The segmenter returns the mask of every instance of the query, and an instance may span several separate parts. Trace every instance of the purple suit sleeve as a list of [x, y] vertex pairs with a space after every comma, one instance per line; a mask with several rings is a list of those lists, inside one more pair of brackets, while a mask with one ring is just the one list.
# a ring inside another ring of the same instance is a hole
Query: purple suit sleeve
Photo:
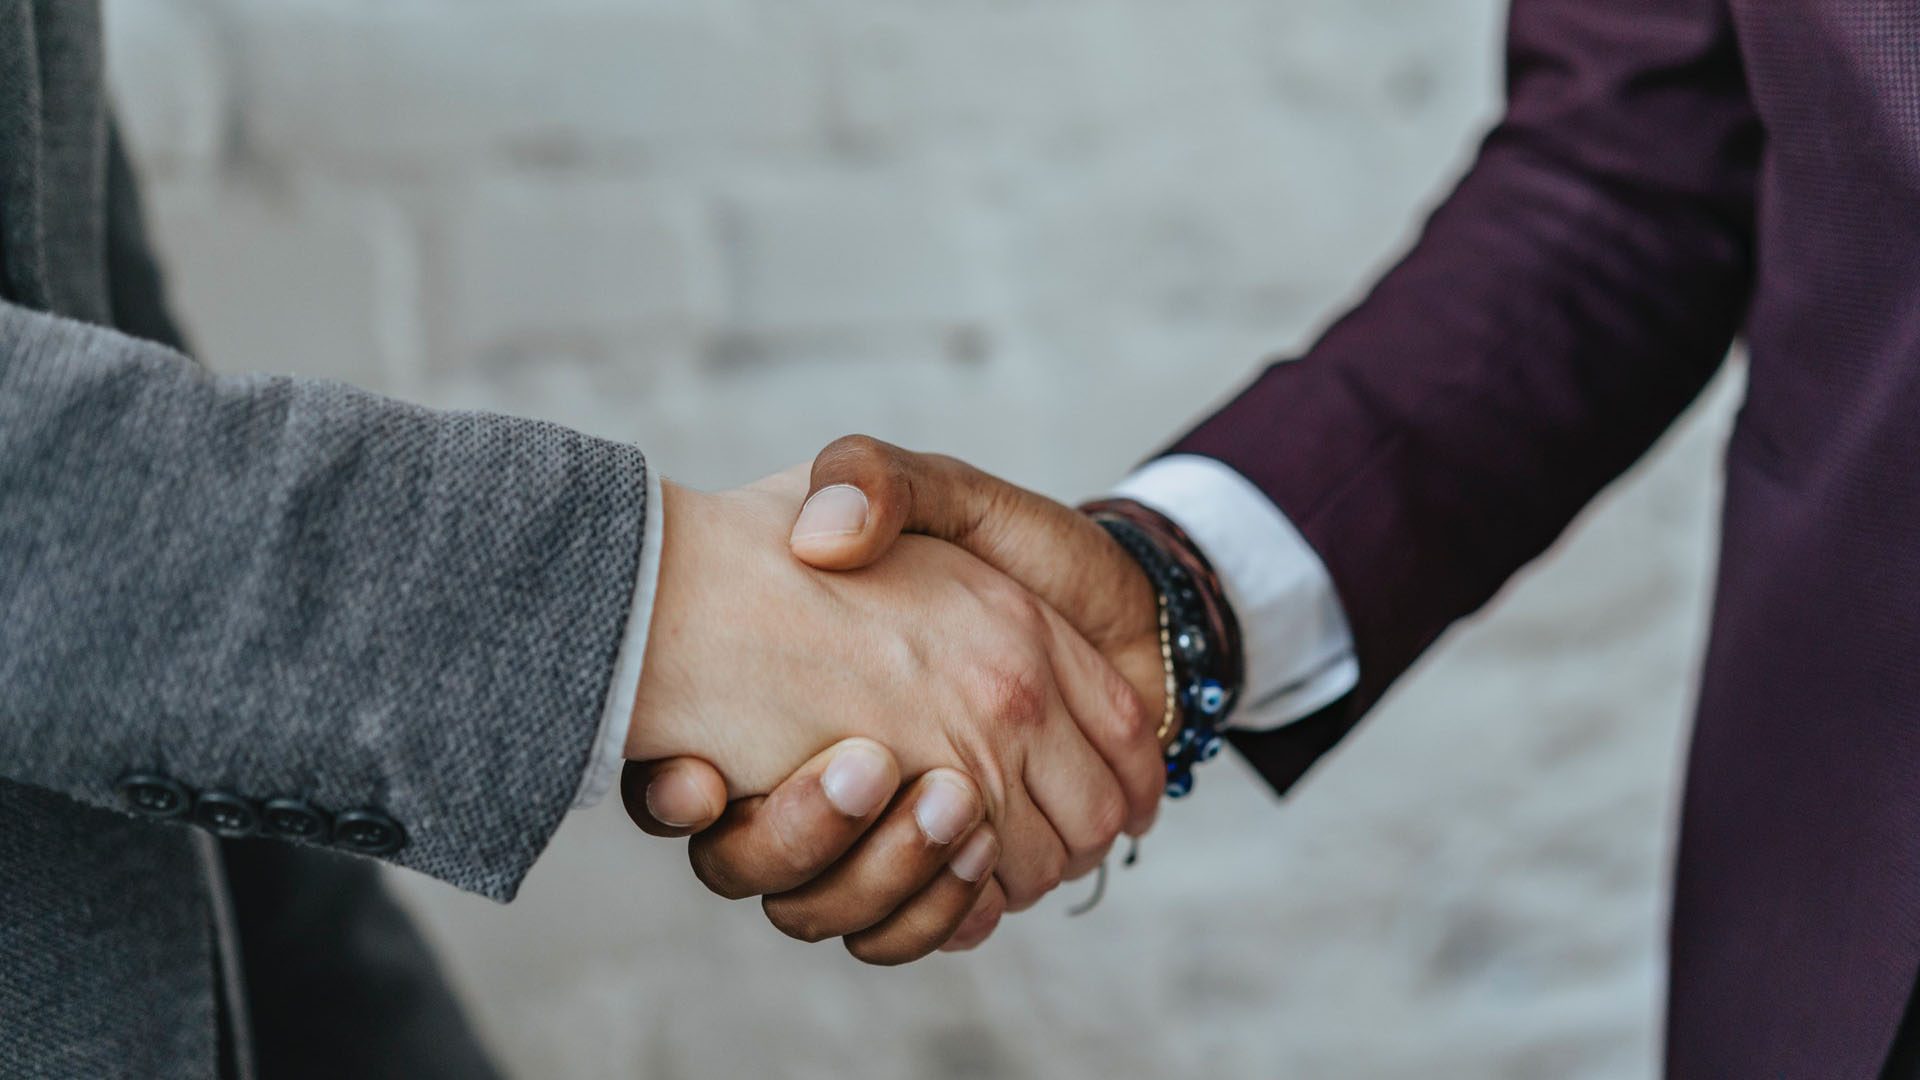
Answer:
[[1518, 568], [1544, 550], [1597, 491], [1634, 462], [1697, 394], [1722, 361], [1743, 316], [1751, 285], [1755, 188], [1761, 141], [1726, 11], [1720, 0], [1514, 0], [1509, 30], [1507, 111], [1464, 180], [1432, 216], [1414, 249], [1302, 358], [1270, 367], [1252, 386], [1172, 448], [1219, 459], [1254, 481], [1301, 530], [1332, 574], [1354, 634], [1361, 680], [1352, 695], [1286, 729], [1237, 735], [1238, 746], [1278, 790], [1288, 789], [1452, 622], [1482, 606]]

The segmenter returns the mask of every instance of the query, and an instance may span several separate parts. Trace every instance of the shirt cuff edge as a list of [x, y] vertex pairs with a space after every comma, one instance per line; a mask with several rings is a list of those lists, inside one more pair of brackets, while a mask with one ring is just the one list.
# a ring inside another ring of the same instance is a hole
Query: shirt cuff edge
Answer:
[[624, 763], [624, 752], [648, 643], [652, 609], [659, 577], [665, 512], [659, 476], [649, 463], [646, 467], [645, 502], [642, 546], [632, 598], [591, 755], [571, 807], [577, 810], [595, 806], [612, 787]]

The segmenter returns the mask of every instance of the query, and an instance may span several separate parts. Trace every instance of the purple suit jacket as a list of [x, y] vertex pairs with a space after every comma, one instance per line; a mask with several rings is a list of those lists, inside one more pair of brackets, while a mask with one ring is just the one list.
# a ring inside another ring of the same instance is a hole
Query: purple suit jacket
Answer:
[[1512, 0], [1508, 112], [1411, 253], [1303, 358], [1278, 365], [1176, 447], [1221, 459], [1258, 484], [1302, 530], [1329, 567], [1354, 629], [1362, 680], [1349, 700], [1296, 726], [1236, 741], [1277, 788], [1294, 783], [1450, 623], [1484, 604], [1519, 567], [1540, 553], [1594, 494], [1635, 460], [1700, 390], [1742, 329], [1751, 345], [1750, 389], [1729, 447], [1718, 593], [1688, 777], [1672, 925], [1667, 1069], [1673, 1077], [1874, 1077], [1885, 1058], [1920, 970], [1920, 2], [1910, 0]]

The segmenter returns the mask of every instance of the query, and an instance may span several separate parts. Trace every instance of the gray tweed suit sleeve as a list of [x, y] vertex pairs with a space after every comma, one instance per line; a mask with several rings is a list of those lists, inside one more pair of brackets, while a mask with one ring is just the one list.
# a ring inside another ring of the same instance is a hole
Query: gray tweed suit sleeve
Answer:
[[196, 791], [225, 790], [252, 799], [294, 795], [324, 809], [379, 808], [403, 826], [408, 842], [390, 860], [497, 899], [509, 899], [569, 807], [589, 756], [634, 589], [645, 517], [645, 461], [636, 449], [530, 420], [417, 408], [337, 384], [288, 378], [211, 376], [172, 349], [0, 303], [0, 775], [117, 808], [116, 780], [133, 771], [159, 772]]

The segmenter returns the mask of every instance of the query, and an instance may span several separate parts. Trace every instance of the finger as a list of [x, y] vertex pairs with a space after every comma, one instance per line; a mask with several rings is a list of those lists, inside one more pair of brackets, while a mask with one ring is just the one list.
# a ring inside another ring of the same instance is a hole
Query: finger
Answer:
[[898, 768], [891, 753], [872, 740], [857, 738], [844, 741], [817, 755], [766, 796], [735, 801], [716, 825], [694, 836], [688, 851], [697, 877], [714, 892], [732, 898], [789, 891], [821, 874], [867, 831], [899, 786]]
[[1066, 847], [1052, 824], [1024, 789], [1016, 789], [1008, 794], [1002, 818], [996, 825], [1002, 848], [995, 875], [1004, 890], [1006, 910], [1019, 911], [1030, 907], [1064, 880], [1069, 859]]
[[769, 919], [782, 932], [807, 942], [859, 932], [882, 921], [939, 875], [983, 818], [982, 801], [971, 779], [952, 769], [936, 769], [921, 777], [850, 852], [813, 880], [795, 890], [767, 896], [762, 905]]
[[821, 569], [849, 569], [872, 564], [888, 551], [914, 513], [915, 500], [908, 471], [916, 466], [915, 455], [866, 436], [846, 436], [828, 445], [815, 457], [806, 498], [790, 536], [790, 547], [801, 560]]
[[953, 542], [1030, 589], [1098, 643], [1134, 630], [1133, 621], [1152, 606], [1151, 587], [1137, 565], [1101, 527], [1081, 513], [947, 456], [911, 452], [866, 436], [854, 435], [831, 442], [814, 460], [807, 498], [789, 542], [796, 557], [820, 569], [848, 569], [871, 564], [885, 554], [903, 530]]
[[958, 544], [984, 559], [1002, 543], [995, 538], [1019, 522], [1003, 520], [1006, 511], [1021, 503], [1028, 514], [1043, 508], [1062, 515], [1077, 516], [1073, 511], [946, 456], [915, 453], [864, 435], [850, 435], [834, 441], [817, 455], [810, 474], [808, 499], [796, 521], [791, 543], [795, 555], [821, 569], [848, 569], [870, 564], [883, 556], [902, 532], [919, 533]]
[[964, 838], [947, 867], [937, 873], [930, 883], [881, 920], [864, 929], [846, 936], [845, 945], [851, 954], [868, 964], [895, 965], [923, 958], [953, 938], [993, 880], [988, 876], [999, 854], [998, 840], [991, 826], [983, 825]]
[[1128, 808], [1119, 783], [1104, 760], [1087, 741], [1056, 692], [1045, 721], [1035, 732], [1022, 769], [1026, 791], [1064, 844], [1067, 855], [1064, 877], [1077, 878], [1097, 866], [1128, 821]]
[[974, 902], [973, 906], [954, 934], [940, 947], [941, 951], [956, 952], [973, 949], [987, 939], [995, 930], [1007, 908], [1005, 893], [997, 878], [989, 878], [986, 886]]
[[726, 785], [718, 771], [704, 761], [694, 758], [678, 758], [655, 762], [630, 762], [625, 765], [621, 779], [622, 799], [628, 814], [638, 827], [653, 836], [678, 837], [701, 831], [717, 821], [726, 809]]
[[1155, 821], [1165, 783], [1165, 767], [1157, 730], [1159, 717], [1151, 717], [1130, 683], [1058, 613], [1043, 606], [1041, 612], [1051, 634], [1050, 652], [1057, 686], [1079, 731], [1108, 766], [1118, 782], [1127, 806], [1126, 831], [1135, 836], [1144, 834]]

